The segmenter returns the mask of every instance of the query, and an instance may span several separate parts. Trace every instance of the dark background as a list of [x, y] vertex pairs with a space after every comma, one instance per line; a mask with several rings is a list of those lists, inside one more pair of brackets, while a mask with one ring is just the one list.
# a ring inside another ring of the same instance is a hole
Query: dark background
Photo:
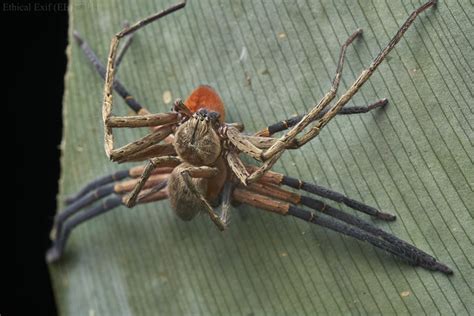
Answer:
[[[6, 168], [3, 173], [7, 191], [3, 188], [1, 196], [3, 201], [10, 200], [16, 201], [14, 208], [3, 203], [2, 214], [10, 217], [2, 220], [3, 228], [1, 261], [12, 267], [2, 269], [1, 291], [13, 297], [0, 299], [0, 312], [1, 316], [20, 315], [57, 315], [48, 272], [44, 259], [44, 254], [49, 244], [48, 234], [56, 208], [56, 196], [58, 188], [59, 170], [59, 147], [62, 130], [62, 99], [66, 66], [67, 25], [68, 19], [67, 4], [58, 2], [34, 2], [8, 1], [0, 4], [2, 35], [0, 47], [2, 55], [1, 86], [3, 117], [2, 157], [9, 159], [8, 165], [15, 168]], [[5, 140], [11, 141], [12, 127], [4, 127], [13, 121], [15, 116], [14, 131], [15, 151], [5, 147]], [[15, 181], [8, 180], [10, 176], [5, 180], [7, 173], [14, 172]], [[20, 8], [8, 5], [29, 4], [29, 7]], [[38, 7], [39, 4], [49, 6]], [[6, 91], [6, 105], [4, 96]]]

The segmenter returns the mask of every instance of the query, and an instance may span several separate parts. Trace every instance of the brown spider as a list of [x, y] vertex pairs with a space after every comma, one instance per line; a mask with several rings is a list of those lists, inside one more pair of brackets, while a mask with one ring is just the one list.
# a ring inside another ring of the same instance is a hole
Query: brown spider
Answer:
[[[436, 3], [431, 0], [414, 11], [389, 43], [352, 85], [329, 110], [324, 109], [334, 98], [340, 82], [346, 48], [363, 32], [359, 29], [350, 36], [341, 48], [337, 71], [330, 90], [308, 114], [292, 118], [272, 125], [252, 136], [243, 134], [243, 125], [224, 123], [225, 113], [222, 100], [211, 87], [203, 85], [194, 90], [185, 101], [176, 100], [172, 112], [151, 114], [138, 103], [115, 77], [116, 68], [130, 42], [130, 37], [121, 52], [117, 52], [119, 41], [144, 26], [186, 6], [184, 1], [127, 27], [113, 37], [106, 69], [78, 33], [73, 34], [87, 56], [105, 80], [103, 107], [103, 118], [105, 130], [105, 150], [110, 159], [119, 163], [148, 160], [148, 164], [117, 172], [91, 182], [67, 202], [68, 206], [56, 216], [52, 237], [54, 243], [47, 255], [47, 260], [51, 262], [60, 258], [71, 230], [80, 223], [123, 204], [131, 208], [137, 203], [152, 202], [168, 198], [175, 213], [183, 220], [191, 220], [199, 213], [207, 213], [221, 231], [227, 227], [231, 202], [245, 203], [267, 211], [294, 216], [369, 243], [415, 265], [449, 274], [453, 271], [425, 252], [361, 219], [325, 204], [319, 200], [283, 189], [282, 185], [318, 195], [334, 201], [341, 202], [354, 209], [383, 220], [394, 220], [395, 216], [381, 211], [328, 189], [280, 174], [269, 170], [285, 150], [298, 148], [317, 136], [322, 128], [337, 114], [349, 114], [366, 112], [386, 104], [386, 98], [366, 107], [344, 107], [396, 44], [420, 13]], [[112, 129], [126, 127], [151, 127], [151, 132], [140, 139], [115, 150]], [[138, 115], [134, 116], [117, 117], [111, 115], [114, 89]], [[245, 165], [239, 157], [240, 152], [262, 162], [261, 166]], [[269, 136], [284, 129], [291, 129], [283, 136], [275, 139]], [[89, 204], [114, 193], [99, 205], [85, 209]], [[298, 134], [315, 121], [307, 133], [297, 139]], [[222, 209], [219, 215], [213, 208], [220, 204]], [[303, 205], [315, 210], [317, 214], [302, 208]]]

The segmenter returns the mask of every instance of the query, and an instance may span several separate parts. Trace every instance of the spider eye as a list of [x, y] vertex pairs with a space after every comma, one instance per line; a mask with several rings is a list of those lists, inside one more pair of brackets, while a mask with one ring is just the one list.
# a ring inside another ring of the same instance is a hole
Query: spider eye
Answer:
[[198, 115], [203, 117], [207, 117], [208, 113], [208, 111], [204, 108], [202, 108], [198, 110], [197, 113]]
[[211, 121], [215, 122], [219, 120], [220, 116], [221, 115], [217, 112], [212, 111], [208, 113], [208, 117], [209, 117]]

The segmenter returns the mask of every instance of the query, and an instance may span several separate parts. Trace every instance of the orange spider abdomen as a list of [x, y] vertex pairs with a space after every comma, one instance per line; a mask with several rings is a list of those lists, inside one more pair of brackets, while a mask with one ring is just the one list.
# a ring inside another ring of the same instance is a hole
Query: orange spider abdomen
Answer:
[[201, 85], [194, 90], [193, 90], [189, 97], [186, 99], [184, 103], [189, 110], [194, 113], [195, 112], [202, 108], [219, 113], [220, 115], [219, 122], [223, 123], [225, 119], [225, 112], [224, 105], [222, 100], [215, 90], [211, 87], [207, 85]]

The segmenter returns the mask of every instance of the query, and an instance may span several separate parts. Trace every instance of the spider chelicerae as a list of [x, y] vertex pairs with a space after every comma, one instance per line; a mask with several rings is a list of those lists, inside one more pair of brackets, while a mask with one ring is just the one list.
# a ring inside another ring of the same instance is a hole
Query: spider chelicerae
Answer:
[[[269, 170], [285, 150], [299, 148], [318, 135], [321, 129], [338, 114], [364, 113], [385, 105], [387, 100], [383, 99], [364, 107], [345, 107], [401, 38], [420, 13], [435, 5], [436, 1], [432, 0], [422, 5], [411, 14], [388, 44], [359, 76], [344, 94], [331, 107], [327, 107], [335, 97], [340, 81], [347, 47], [363, 33], [361, 29], [356, 30], [341, 47], [336, 73], [329, 91], [307, 114], [294, 117], [274, 124], [252, 135], [245, 134], [242, 124], [225, 122], [224, 103], [213, 88], [203, 85], [195, 89], [185, 101], [177, 100], [170, 112], [152, 114], [135, 100], [120, 81], [115, 79], [116, 70], [132, 38], [132, 34], [142, 27], [182, 8], [186, 5], [184, 1], [126, 27], [112, 38], [107, 65], [103, 65], [93, 51], [78, 33], [74, 31], [74, 38], [98, 72], [105, 80], [103, 106], [102, 111], [105, 130], [105, 151], [111, 160], [121, 163], [147, 160], [147, 164], [116, 172], [93, 181], [66, 201], [67, 207], [56, 215], [52, 232], [53, 245], [47, 253], [47, 260], [52, 263], [62, 256], [68, 238], [73, 228], [90, 219], [122, 205], [132, 207], [139, 203], [146, 203], [169, 199], [171, 207], [180, 218], [187, 221], [193, 219], [198, 213], [206, 213], [221, 231], [228, 226], [231, 202], [244, 203], [263, 210], [296, 217], [369, 243], [411, 264], [452, 275], [452, 270], [427, 253], [357, 217], [321, 202], [314, 195], [345, 204], [353, 209], [382, 220], [391, 221], [396, 217], [332, 190]], [[113, 128], [150, 127], [150, 134], [119, 148], [114, 148]], [[112, 115], [114, 89], [137, 115], [117, 117]], [[242, 153], [262, 163], [258, 165], [246, 164], [239, 158]], [[117, 50], [121, 39], [127, 39], [121, 51]], [[276, 138], [271, 135], [288, 129], [283, 136]], [[312, 194], [312, 196], [301, 195], [300, 190]], [[286, 190], [284, 186], [298, 190], [297, 192]], [[100, 204], [89, 206], [94, 202], [101, 200]], [[217, 212], [215, 208], [220, 205], [221, 211]]]

